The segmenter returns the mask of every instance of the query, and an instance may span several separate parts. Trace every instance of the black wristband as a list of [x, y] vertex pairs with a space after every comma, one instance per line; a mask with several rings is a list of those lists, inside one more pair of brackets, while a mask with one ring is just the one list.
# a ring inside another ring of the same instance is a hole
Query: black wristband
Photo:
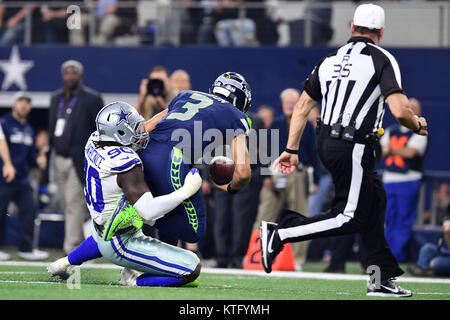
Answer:
[[237, 194], [235, 193], [239, 192], [239, 190], [235, 190], [231, 188], [231, 184], [232, 183], [228, 184], [227, 188], [227, 192], [231, 194]]
[[420, 122], [421, 121], [418, 121], [419, 127], [419, 128], [413, 131], [415, 134], [416, 132], [416, 134], [420, 132], [423, 127], [422, 126]]
[[285, 151], [286, 152], [292, 154], [298, 154], [299, 150], [298, 149], [296, 150], [286, 148]]

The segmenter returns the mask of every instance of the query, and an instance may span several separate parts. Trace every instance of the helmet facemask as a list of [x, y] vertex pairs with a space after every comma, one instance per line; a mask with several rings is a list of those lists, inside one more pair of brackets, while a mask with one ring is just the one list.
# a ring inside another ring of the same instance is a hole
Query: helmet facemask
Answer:
[[137, 152], [147, 147], [149, 140], [149, 135], [147, 131], [146, 133], [145, 126], [145, 121], [141, 121], [136, 124], [136, 126], [134, 130], [134, 134], [131, 139], [130, 147], [135, 151]]

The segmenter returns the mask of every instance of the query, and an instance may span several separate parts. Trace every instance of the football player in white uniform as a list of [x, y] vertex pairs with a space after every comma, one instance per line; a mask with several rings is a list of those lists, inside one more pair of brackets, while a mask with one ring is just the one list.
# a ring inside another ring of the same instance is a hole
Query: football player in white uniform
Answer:
[[86, 200], [92, 219], [92, 235], [68, 255], [50, 264], [47, 269], [52, 276], [59, 276], [64, 280], [68, 277], [71, 266], [81, 264], [88, 257], [92, 259], [103, 256], [110, 261], [124, 267], [120, 284], [125, 285], [150, 286], [181, 286], [193, 282], [200, 274], [200, 260], [193, 252], [176, 247], [144, 235], [140, 229], [143, 223], [153, 225], [154, 221], [168, 213], [197, 192], [201, 186], [202, 180], [196, 168], [189, 171], [181, 188], [169, 194], [157, 197], [153, 197], [144, 179], [142, 163], [137, 153], [148, 144], [148, 134], [144, 129], [145, 121], [133, 106], [123, 102], [114, 102], [105, 106], [98, 114], [96, 119], [97, 131], [92, 134], [85, 147], [85, 192]]

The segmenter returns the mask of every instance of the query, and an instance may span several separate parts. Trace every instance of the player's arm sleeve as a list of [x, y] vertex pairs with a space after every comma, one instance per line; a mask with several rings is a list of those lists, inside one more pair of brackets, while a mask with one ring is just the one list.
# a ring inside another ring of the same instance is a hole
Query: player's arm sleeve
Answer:
[[5, 138], [4, 133], [2, 129], [1, 122], [0, 125], [0, 140], [6, 139]]
[[156, 197], [154, 197], [150, 191], [146, 192], [135, 202], [134, 207], [142, 217], [145, 221], [153, 221], [158, 219], [162, 217], [169, 212], [173, 210], [183, 202], [186, 198], [184, 193], [178, 190], [169, 194]]
[[235, 123], [234, 130], [234, 137], [235, 137], [240, 134], [244, 134], [247, 136], [249, 135], [251, 130], [252, 130], [252, 122], [251, 118], [247, 116], [248, 117], [240, 116], [242, 117], [237, 117], [237, 119], [233, 122]]
[[184, 199], [185, 201], [187, 195], [182, 192], [181, 188], [167, 195], [163, 195], [158, 197], [153, 197], [145, 180], [142, 168], [134, 166], [134, 168], [130, 170], [117, 175], [117, 183], [123, 191], [126, 197], [130, 202], [141, 217], [147, 221], [152, 221], [163, 216], [180, 204]]
[[186, 177], [182, 187], [168, 194], [154, 197], [150, 191], [145, 192], [133, 205], [140, 215], [147, 221], [153, 221], [162, 217], [166, 214], [173, 210], [183, 202], [183, 201], [192, 196], [200, 189], [202, 181], [198, 169], [191, 169]]
[[320, 82], [319, 77], [319, 69], [324, 59], [323, 59], [319, 61], [319, 62], [313, 70], [310, 75], [302, 84], [303, 88], [310, 97], [316, 101], [320, 101], [322, 99], [322, 95]]

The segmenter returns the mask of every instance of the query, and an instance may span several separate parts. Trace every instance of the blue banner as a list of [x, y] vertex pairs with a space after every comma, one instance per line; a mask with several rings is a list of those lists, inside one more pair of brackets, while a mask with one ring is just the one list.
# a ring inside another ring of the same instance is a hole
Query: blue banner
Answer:
[[[260, 48], [174, 47], [102, 47], [34, 46], [32, 47], [8, 47], [0, 48], [0, 106], [9, 107], [13, 93], [19, 90], [25, 90], [34, 95], [34, 107], [46, 109], [50, 93], [62, 86], [60, 67], [63, 62], [69, 59], [79, 60], [84, 66], [84, 84], [102, 93], [107, 101], [124, 94], [133, 104], [137, 95], [141, 79], [147, 77], [151, 68], [157, 65], [163, 65], [171, 71], [183, 69], [190, 73], [193, 89], [207, 91], [214, 80], [220, 73], [232, 70], [244, 75], [252, 87], [253, 105], [250, 111], [256, 111], [261, 104], [273, 105], [279, 113], [279, 93], [287, 87], [301, 88], [301, 82], [306, 79], [320, 58], [334, 50], [329, 48], [278, 48], [274, 47]], [[401, 69], [403, 86], [407, 95], [418, 99], [422, 103], [423, 113], [427, 118], [430, 125], [430, 140], [425, 165], [426, 169], [450, 170], [450, 163], [445, 159], [450, 153], [448, 140], [449, 136], [448, 124], [450, 117], [450, 49], [387, 49], [396, 57]], [[394, 121], [387, 108], [384, 125], [385, 127]]]

